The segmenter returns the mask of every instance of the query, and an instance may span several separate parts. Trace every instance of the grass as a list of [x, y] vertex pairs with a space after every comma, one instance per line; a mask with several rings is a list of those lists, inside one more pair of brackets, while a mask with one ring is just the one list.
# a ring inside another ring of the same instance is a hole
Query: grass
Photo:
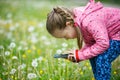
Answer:
[[[46, 0], [46, 1], [42, 0], [38, 1], [38, 0], [33, 1], [23, 0], [18, 1], [14, 0], [8, 0], [4, 1], [0, 1], [0, 80], [94, 80], [91, 68], [89, 61], [84, 61], [77, 64], [69, 62], [68, 60], [60, 59], [54, 59], [53, 56], [56, 53], [61, 53], [66, 50], [71, 49], [77, 49], [76, 40], [69, 40], [67, 41], [63, 39], [56, 39], [51, 36], [46, 30], [45, 26], [46, 16], [47, 14], [52, 8], [53, 7], [57, 5], [65, 5], [63, 1], [52, 0], [52, 2]], [[120, 74], [119, 76], [120, 70], [120, 64], [119, 60], [116, 60], [113, 65], [113, 71], [112, 80], [119, 80], [120, 78]], [[71, 2], [67, 2], [67, 6], [71, 5]], [[77, 3], [72, 3], [73, 7]]]

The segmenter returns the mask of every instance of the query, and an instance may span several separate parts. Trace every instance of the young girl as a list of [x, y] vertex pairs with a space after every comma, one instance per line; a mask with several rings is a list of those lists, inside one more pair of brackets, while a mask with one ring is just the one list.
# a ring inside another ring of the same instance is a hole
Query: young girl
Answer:
[[[73, 61], [73, 57], [75, 58], [76, 62], [78, 62], [89, 59], [93, 70], [94, 76], [96, 80], [110, 80], [111, 74], [111, 63], [119, 56], [120, 52], [120, 9], [115, 8], [103, 7], [103, 5], [99, 2], [95, 2], [94, 0], [90, 0], [90, 1], [85, 7], [81, 7], [75, 8], [72, 10], [66, 9], [68, 8], [59, 7], [53, 8], [53, 10], [49, 13], [47, 18], [46, 27], [49, 33], [55, 37], [58, 38], [72, 39], [77, 38], [79, 49], [80, 50], [74, 50], [70, 52], [72, 54], [69, 54], [68, 59], [71, 61]], [[84, 40], [85, 45], [82, 48], [82, 44]]]

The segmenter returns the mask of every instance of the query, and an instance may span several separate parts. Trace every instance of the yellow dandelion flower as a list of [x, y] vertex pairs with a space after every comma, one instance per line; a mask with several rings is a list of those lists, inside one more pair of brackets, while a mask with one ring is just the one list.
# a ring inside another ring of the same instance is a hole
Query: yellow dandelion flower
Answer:
[[93, 76], [91, 80], [95, 80], [95, 78]]
[[14, 76], [11, 76], [11, 78], [14, 78]]
[[31, 47], [33, 48], [31, 49], [36, 50], [36, 47], [34, 46]]
[[91, 70], [92, 69], [89, 65], [88, 69]]
[[33, 52], [29, 49], [26, 51], [29, 53]]
[[35, 26], [37, 23], [34, 21], [29, 21], [29, 24]]
[[15, 77], [15, 80], [17, 80], [17, 77]]
[[84, 64], [87, 66], [89, 66], [89, 63], [87, 62]]
[[40, 74], [43, 74], [43, 70], [40, 70]]
[[39, 50], [38, 48], [37, 53], [40, 54], [41, 52], [40, 48]]
[[83, 72], [81, 70], [80, 75], [83, 75]]
[[21, 56], [24, 58], [28, 57], [24, 54]]
[[117, 74], [117, 72], [115, 71], [112, 73]]

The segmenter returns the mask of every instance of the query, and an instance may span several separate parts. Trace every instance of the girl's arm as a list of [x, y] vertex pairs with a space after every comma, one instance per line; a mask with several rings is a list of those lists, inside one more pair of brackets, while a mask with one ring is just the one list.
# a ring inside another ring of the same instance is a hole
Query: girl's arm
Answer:
[[95, 42], [94, 44], [82, 50], [76, 50], [75, 53], [75, 57], [77, 61], [80, 61], [92, 58], [102, 53], [106, 50], [108, 49], [109, 45], [109, 39], [107, 31], [105, 24], [99, 21], [90, 21], [88, 25], [87, 29], [90, 34], [92, 34], [93, 38], [94, 38]]

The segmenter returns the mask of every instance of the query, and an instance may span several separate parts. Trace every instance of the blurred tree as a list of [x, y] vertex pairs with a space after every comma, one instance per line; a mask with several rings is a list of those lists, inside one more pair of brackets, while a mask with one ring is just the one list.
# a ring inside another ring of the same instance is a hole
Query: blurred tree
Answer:
[[120, 4], [120, 0], [95, 0], [98, 1], [109, 3]]

